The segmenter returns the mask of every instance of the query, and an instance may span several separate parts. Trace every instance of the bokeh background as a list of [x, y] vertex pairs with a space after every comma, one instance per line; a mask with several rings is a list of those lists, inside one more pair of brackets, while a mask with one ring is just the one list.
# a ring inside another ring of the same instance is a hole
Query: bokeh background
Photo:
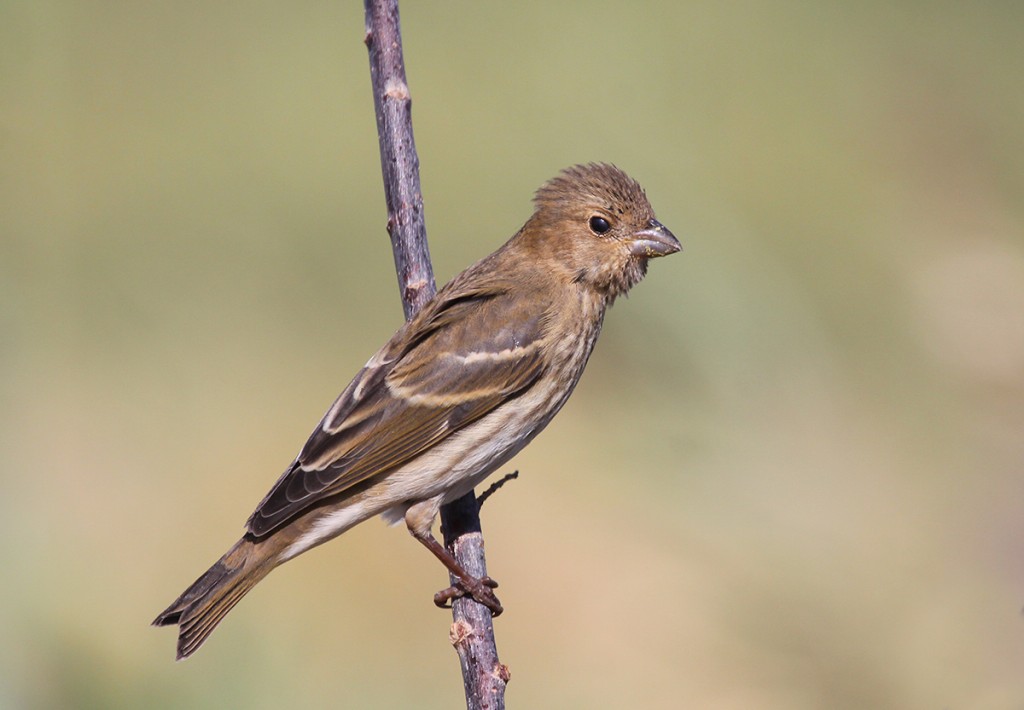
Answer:
[[[879, 708], [1022, 709], [1024, 694], [1024, 3], [742, 2], [727, 3], [609, 2], [405, 3], [403, 25], [432, 252], [441, 283], [503, 242], [529, 215], [532, 190], [567, 164], [611, 160], [635, 175], [686, 251], [653, 264], [648, 279], [612, 311], [587, 374], [563, 414], [514, 464], [523, 474], [483, 509], [489, 560], [507, 610], [497, 624], [501, 659], [511, 667], [510, 708]], [[194, 659], [173, 663], [174, 634], [147, 623], [226, 548], [338, 391], [401, 322], [385, 217], [360, 3], [56, 2], [0, 3], [0, 706], [7, 708], [457, 708], [464, 701], [445, 614], [432, 609], [431, 594], [446, 583], [442, 569], [403, 531], [372, 522], [277, 571], [240, 605]]]

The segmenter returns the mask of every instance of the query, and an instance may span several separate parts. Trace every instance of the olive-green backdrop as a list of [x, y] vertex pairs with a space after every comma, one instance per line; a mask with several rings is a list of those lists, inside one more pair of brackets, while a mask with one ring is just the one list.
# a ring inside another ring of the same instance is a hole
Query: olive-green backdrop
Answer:
[[[642, 182], [660, 218], [684, 242], [683, 254], [653, 263], [648, 279], [610, 313], [589, 370], [563, 414], [513, 465], [523, 473], [483, 509], [489, 561], [507, 611], [496, 623], [500, 652], [511, 671], [510, 708], [902, 709], [1015, 710], [1024, 702], [1024, 5], [1010, 2], [405, 2], [403, 26], [432, 252], [440, 282], [505, 241], [530, 213], [531, 192], [565, 165], [594, 160], [615, 162]], [[464, 702], [446, 614], [433, 609], [430, 595], [447, 582], [440, 566], [403, 532], [374, 521], [278, 570], [242, 603], [195, 658], [175, 665], [173, 633], [147, 623], [223, 551], [339, 390], [401, 322], [384, 210], [360, 2], [56, 2], [0, 3], [0, 706], [7, 708], [458, 708]]]

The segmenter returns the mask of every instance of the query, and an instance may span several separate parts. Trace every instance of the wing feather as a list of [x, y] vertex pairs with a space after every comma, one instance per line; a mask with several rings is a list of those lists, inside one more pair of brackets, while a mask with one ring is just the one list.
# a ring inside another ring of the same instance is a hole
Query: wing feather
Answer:
[[393, 337], [353, 380], [328, 411], [296, 458], [246, 523], [250, 532], [260, 537], [327, 498], [342, 496], [355, 486], [403, 465], [454, 433], [526, 391], [542, 374], [546, 302], [531, 308], [511, 300], [509, 285], [498, 282], [441, 295]]

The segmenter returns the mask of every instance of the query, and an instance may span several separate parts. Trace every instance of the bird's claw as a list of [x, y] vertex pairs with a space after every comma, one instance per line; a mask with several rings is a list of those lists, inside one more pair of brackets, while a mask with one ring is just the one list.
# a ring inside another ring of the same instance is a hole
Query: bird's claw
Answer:
[[441, 608], [451, 608], [451, 600], [468, 596], [489, 609], [493, 618], [503, 613], [503, 607], [492, 590], [498, 586], [497, 582], [488, 576], [478, 578], [462, 579], [446, 589], [437, 592], [434, 596], [434, 604]]

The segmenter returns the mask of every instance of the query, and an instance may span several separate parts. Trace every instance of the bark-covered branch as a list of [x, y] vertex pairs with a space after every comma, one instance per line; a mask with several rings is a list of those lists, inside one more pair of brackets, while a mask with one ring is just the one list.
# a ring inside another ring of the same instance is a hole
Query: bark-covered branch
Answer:
[[[406, 80], [399, 19], [398, 0], [364, 0], [366, 19], [365, 42], [368, 48], [388, 217], [387, 227], [391, 240], [405, 315], [407, 320], [434, 295], [436, 290], [427, 242], [418, 169], [419, 165], [412, 131], [410, 94]], [[498, 660], [490, 610], [467, 596], [453, 601], [453, 623], [449, 637], [460, 657], [468, 710], [503, 710], [504, 690], [509, 678], [508, 670]], [[486, 576], [483, 540], [480, 527], [479, 506], [474, 493], [470, 493], [441, 509], [442, 530], [445, 544], [462, 566], [473, 576]]]
[[364, 0], [366, 15], [366, 31], [364, 40], [368, 49], [388, 219], [387, 227], [391, 240], [405, 315], [407, 319], [434, 296], [436, 289], [427, 242], [419, 175], [419, 163], [413, 135], [411, 117], [411, 98], [406, 79], [397, 0]]

